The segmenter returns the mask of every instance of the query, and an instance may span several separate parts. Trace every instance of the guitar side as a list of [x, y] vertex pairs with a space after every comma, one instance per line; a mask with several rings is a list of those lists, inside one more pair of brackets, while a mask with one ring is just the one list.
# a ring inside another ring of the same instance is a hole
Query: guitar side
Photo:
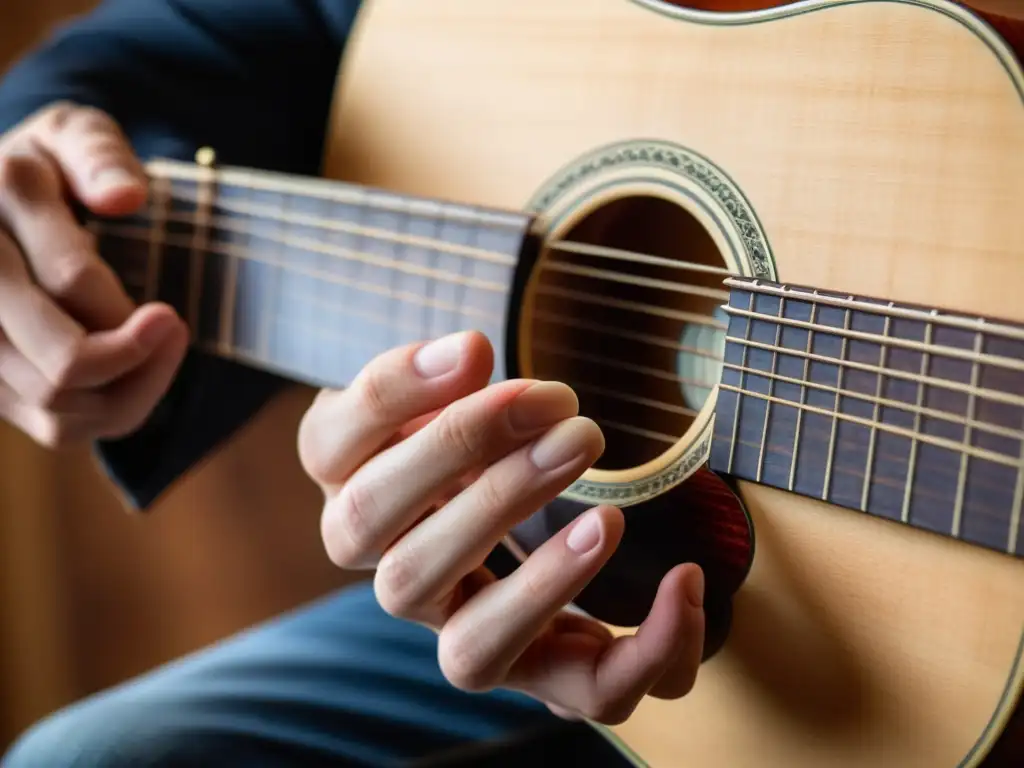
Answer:
[[[405, 192], [507, 207], [533, 206], [548, 236], [617, 195], [659, 195], [674, 200], [709, 234], [701, 247], [722, 252], [721, 265], [737, 274], [756, 275], [761, 268], [787, 282], [1022, 320], [1024, 222], [1017, 214], [1024, 192], [1024, 79], [1014, 53], [982, 19], [945, 0], [812, 0], [745, 14], [699, 14], [651, 0], [521, 0], [511, 5], [442, 0], [423, 6], [399, 0], [370, 0], [342, 69], [325, 175]], [[658, 515], [680, 517], [663, 531], [662, 561], [642, 550], [608, 571], [607, 581], [627, 583], [638, 562], [656, 571], [686, 558], [718, 566], [709, 582], [716, 612], [710, 626], [724, 629], [690, 694], [677, 702], [646, 698], [628, 722], [602, 730], [640, 765], [669, 768], [712, 765], [936, 768], [1016, 765], [1024, 748], [1020, 699], [1024, 681], [1024, 562], [744, 480], [735, 483], [735, 505], [701, 502], [703, 492], [722, 500], [723, 481], [699, 467], [701, 441], [711, 421], [696, 419], [687, 429], [682, 447], [633, 469], [597, 468], [564, 504], [568, 514], [602, 497], [626, 506], [628, 535], [642, 536]], [[571, 372], [536, 354], [536, 317], [544, 310], [525, 285], [518, 348], [522, 373], [556, 377]], [[632, 621], [593, 589], [579, 603], [618, 631], [629, 632]], [[649, 584], [620, 589], [618, 596], [643, 606]], [[686, 530], [708, 534], [696, 550]]]

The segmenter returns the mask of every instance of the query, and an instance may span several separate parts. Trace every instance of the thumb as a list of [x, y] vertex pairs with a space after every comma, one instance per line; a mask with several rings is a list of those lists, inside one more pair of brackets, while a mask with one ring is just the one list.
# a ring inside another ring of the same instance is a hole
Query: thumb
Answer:
[[144, 170], [119, 126], [109, 115], [97, 109], [75, 105], [62, 104], [50, 108], [41, 115], [36, 130], [29, 129], [29, 133], [43, 150], [56, 162], [74, 197], [96, 214], [115, 216], [134, 213], [146, 200], [147, 184]]

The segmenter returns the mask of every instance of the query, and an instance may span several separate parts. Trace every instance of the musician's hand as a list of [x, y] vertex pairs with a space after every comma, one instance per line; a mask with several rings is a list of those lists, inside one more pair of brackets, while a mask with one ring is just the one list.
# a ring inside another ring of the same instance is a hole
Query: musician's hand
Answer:
[[463, 690], [478, 691], [500, 686], [521, 690], [541, 700], [562, 717], [584, 716], [607, 724], [622, 722], [646, 694], [673, 699], [687, 694], [695, 679], [703, 644], [703, 575], [696, 565], [679, 566], [665, 577], [649, 617], [635, 636], [614, 639], [601, 624], [563, 610], [616, 550], [624, 528], [623, 512], [611, 506], [592, 509], [542, 546], [512, 575], [501, 581], [480, 564], [510, 528], [553, 499], [599, 457], [605, 445], [597, 424], [578, 416], [578, 401], [564, 385], [518, 380], [488, 386], [494, 354], [484, 336], [468, 333], [447, 337], [430, 346], [414, 345], [387, 352], [368, 365], [345, 392], [322, 392], [305, 416], [299, 431], [299, 451], [304, 468], [326, 493], [321, 534], [332, 561], [345, 568], [377, 566], [374, 583], [379, 603], [392, 615], [424, 624], [439, 632], [439, 662], [447, 680]]
[[115, 122], [96, 110], [60, 104], [42, 110], [0, 138], [0, 416], [45, 446], [123, 435], [139, 427], [168, 387], [184, 355], [188, 337], [185, 325], [167, 305], [134, 306], [111, 269], [99, 258], [93, 239], [76, 221], [67, 199], [77, 200], [98, 215], [130, 214], [145, 202], [146, 188], [141, 167]]

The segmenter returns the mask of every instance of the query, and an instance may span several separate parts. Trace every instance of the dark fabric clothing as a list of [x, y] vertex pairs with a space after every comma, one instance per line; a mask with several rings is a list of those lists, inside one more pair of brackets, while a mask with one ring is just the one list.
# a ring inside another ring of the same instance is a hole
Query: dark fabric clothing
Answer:
[[[104, 0], [96, 10], [61, 27], [43, 45], [16, 64], [0, 82], [0, 133], [39, 109], [60, 99], [101, 108], [118, 120], [140, 157], [190, 160], [202, 145], [215, 148], [220, 163], [311, 175], [318, 173], [339, 60], [360, 4], [356, 0]], [[286, 383], [273, 375], [191, 352], [172, 390], [142, 430], [126, 438], [97, 444], [97, 451], [107, 471], [134, 505], [146, 509], [165, 489], [256, 413]]]

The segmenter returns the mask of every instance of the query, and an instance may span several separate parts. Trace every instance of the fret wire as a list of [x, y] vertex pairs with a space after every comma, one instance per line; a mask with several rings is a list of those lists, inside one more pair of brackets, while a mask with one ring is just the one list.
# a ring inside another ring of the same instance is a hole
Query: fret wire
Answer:
[[[727, 473], [732, 473], [733, 469], [735, 454], [735, 447], [737, 443], [738, 426], [743, 400], [741, 395], [737, 395], [732, 428], [727, 467]], [[746, 340], [750, 339], [753, 320], [747, 318], [744, 336]], [[748, 358], [748, 347], [744, 345], [741, 359], [743, 367], [746, 367]], [[748, 306], [752, 312], [754, 306], [755, 294], [751, 291]], [[743, 387], [744, 381], [747, 374], [741, 372], [739, 378], [740, 387]]]
[[974, 419], [969, 421], [963, 416], [937, 410], [923, 406], [919, 408], [916, 404], [884, 398], [822, 384], [815, 382], [760, 370], [747, 368], [732, 363], [722, 363], [723, 368], [739, 371], [743, 371], [767, 378], [773, 377], [784, 383], [789, 383], [833, 394], [839, 394], [848, 398], [855, 398], [882, 407], [898, 408], [910, 414], [919, 412], [923, 417], [939, 419], [961, 426], [971, 425], [972, 429], [1015, 440], [1019, 440], [1024, 435], [1021, 431], [998, 426]]
[[[922, 413], [918, 410], [914, 416], [914, 425], [912, 431], [908, 469], [904, 492], [903, 503], [901, 509], [901, 519], [904, 523], [909, 521], [910, 509], [913, 489]], [[931, 359], [926, 351], [922, 356], [920, 376], [927, 377]], [[923, 406], [925, 385], [923, 382], [919, 382], [917, 391], [916, 404], [919, 409]], [[926, 344], [930, 343], [933, 333], [933, 325], [929, 322], [925, 327], [925, 340]]]
[[[806, 383], [809, 377], [810, 357], [814, 335], [814, 330], [808, 330], [803, 369], [803, 382], [800, 388], [800, 405], [797, 409], [796, 425], [792, 452], [791, 467], [788, 482], [788, 489], [793, 492], [795, 485], [795, 477], [798, 461], [798, 455], [802, 422], [803, 408], [805, 404], [808, 391]], [[817, 316], [818, 306], [815, 302], [811, 307], [811, 322], [815, 322]]]
[[[764, 467], [771, 408], [771, 401], [766, 403], [764, 421], [756, 475], [756, 481], [761, 482]], [[775, 376], [777, 369], [779, 353], [775, 351], [772, 355], [772, 363], [771, 368], [772, 376], [769, 380], [769, 394], [774, 395]], [[776, 324], [775, 346], [779, 347], [781, 343], [782, 324]], [[785, 298], [780, 298], [777, 317], [784, 317]]]
[[769, 285], [760, 280], [732, 274], [723, 281], [723, 285], [743, 290], [750, 290], [771, 295], [787, 295], [790, 299], [808, 302], [815, 301], [840, 308], [849, 308], [875, 314], [882, 313], [897, 319], [906, 319], [924, 323], [931, 322], [935, 324], [959, 328], [973, 332], [982, 328], [988, 336], [998, 335], [1015, 340], [1024, 341], [1024, 327], [1014, 326], [985, 319], [941, 314], [934, 310], [896, 305], [893, 301], [885, 308], [868, 300], [821, 295], [817, 289], [812, 290], [779, 284]]
[[[897, 378], [917, 383], [921, 382], [959, 392], [970, 393], [970, 386], [956, 381], [929, 376], [923, 377], [918, 373], [909, 372], [892, 369], [887, 369], [883, 372], [890, 378]], [[1017, 396], [997, 390], [980, 388], [978, 391], [980, 395], [992, 401], [1024, 407], [1024, 397]], [[786, 353], [815, 361], [836, 365], [838, 361], [834, 358], [804, 351], [786, 349]], [[877, 365], [861, 363], [850, 359], [842, 362], [843, 366], [875, 374], [881, 370]], [[735, 337], [726, 336], [726, 341], [772, 351], [773, 345]]]
[[[267, 309], [259, 325], [257, 345], [257, 349], [262, 356], [269, 360], [272, 352], [271, 323], [270, 319], [275, 311], [280, 312], [279, 269], [267, 270], [263, 284], [264, 304]], [[279, 241], [277, 252], [280, 263], [285, 263], [285, 245]], [[288, 207], [288, 197], [282, 193], [280, 209], [285, 212]], [[278, 222], [278, 229], [282, 234], [286, 225], [283, 219]], [[273, 305], [277, 310], [270, 310]], [[274, 338], [279, 334], [273, 334]]]
[[[886, 423], [874, 425], [881, 431], [917, 440], [922, 443], [948, 449], [957, 453], [968, 451], [972, 456], [1005, 466], [1016, 467], [1020, 466], [1018, 458], [1011, 458], [989, 450], [970, 446], [926, 433], [915, 434], [911, 429], [899, 427]], [[803, 403], [799, 403], [763, 394], [723, 383], [718, 385], [721, 390], [736, 392], [742, 395], [762, 399], [769, 399], [773, 402], [829, 417], [833, 416], [833, 411]], [[845, 413], [837, 413], [836, 418], [869, 427], [873, 426], [871, 420]]]
[[[238, 274], [242, 261], [236, 250], [224, 254], [227, 272], [223, 287], [223, 296], [219, 327], [219, 343], [218, 347], [224, 354], [228, 353], [235, 344], [236, 327], [235, 318], [239, 286]], [[246, 244], [251, 250], [252, 244], [252, 233], [247, 233], [246, 238]]]
[[[917, 352], [926, 352], [932, 355], [938, 355], [972, 362], [976, 359], [988, 365], [1014, 371], [1024, 372], [1024, 361], [993, 355], [984, 354], [976, 356], [973, 352], [949, 346], [937, 346], [929, 341], [921, 342], [891, 336], [883, 340], [879, 335], [866, 332], [825, 327], [818, 327], [817, 330], [827, 331], [856, 340], [874, 343], [883, 343]], [[760, 317], [756, 312], [723, 306], [725, 313], [754, 317]], [[810, 323], [786, 317], [783, 322], [794, 327], [807, 328]], [[938, 310], [932, 310], [931, 315], [938, 317]]]
[[[871, 487], [873, 481], [874, 455], [878, 432], [875, 424], [879, 423], [882, 396], [884, 388], [885, 374], [881, 372], [885, 369], [887, 363], [889, 347], [881, 345], [879, 356], [879, 365], [880, 371], [877, 376], [874, 407], [873, 408], [873, 422], [870, 432], [868, 450], [865, 468], [865, 480], [862, 488], [861, 511], [866, 511]], [[892, 317], [886, 315], [883, 330], [883, 337], [887, 337], [890, 331]]]
[[1022, 506], [1024, 506], [1024, 439], [1021, 443], [1019, 464], [1017, 468], [1015, 488], [1010, 516], [1010, 523], [1007, 542], [1007, 553], [1015, 553], [1017, 539], [1019, 535], [1022, 519]]
[[166, 181], [157, 179], [151, 186], [156, 211], [156, 215], [152, 217], [149, 240], [147, 272], [144, 295], [146, 302], [155, 301], [159, 295], [161, 273], [167, 222], [170, 193], [170, 186]]
[[[437, 322], [437, 318], [433, 304], [423, 305], [423, 312], [427, 315], [425, 327], [430, 335]], [[447, 220], [442, 213], [433, 218], [433, 230], [435, 241], [440, 242], [442, 233], [444, 229], [444, 225]], [[437, 268], [440, 255], [438, 248], [433, 247], [429, 249], [428, 264], [433, 268]], [[428, 281], [427, 292], [427, 299], [432, 302], [435, 301], [435, 292], [437, 285], [434, 281]]]
[[[837, 377], [837, 392], [834, 397], [832, 423], [829, 436], [829, 445], [826, 459], [825, 474], [822, 491], [822, 500], [828, 501], [832, 475], [832, 467], [834, 460], [835, 448], [838, 425], [837, 415], [841, 410], [840, 405], [842, 398], [841, 392], [843, 387], [843, 376], [845, 369], [841, 363], [846, 359], [848, 346], [848, 339], [844, 336], [841, 345]], [[846, 309], [844, 315], [844, 329], [849, 331], [852, 320], [850, 309]]]
[[[390, 293], [394, 295], [401, 291], [401, 284], [397, 290], [394, 282], [398, 274], [398, 270], [390, 270], [388, 274], [388, 281], [387, 286]], [[408, 215], [398, 214], [398, 224], [395, 230], [400, 234], [409, 226], [409, 219]], [[396, 326], [390, 325], [388, 331], [390, 340], [389, 349], [399, 345], [399, 341]], [[400, 249], [402, 248], [400, 241], [396, 241], [394, 245], [395, 249], [395, 258], [399, 261], [409, 261], [404, 256]]]
[[226, 261], [226, 273], [224, 283], [222, 287], [222, 298], [218, 338], [220, 347], [227, 350], [233, 342], [235, 330], [234, 318], [238, 285], [238, 259], [234, 256], [229, 256]]
[[213, 170], [207, 165], [199, 165], [200, 172], [197, 178], [196, 207], [191, 243], [189, 249], [189, 286], [188, 307], [189, 324], [194, 334], [198, 335], [201, 330], [201, 303], [203, 296], [203, 282], [210, 227], [210, 212], [213, 195]]
[[[959, 538], [962, 521], [963, 507], [965, 498], [967, 478], [969, 467], [969, 456], [965, 451], [961, 457], [953, 515], [953, 520], [951, 533], [953, 537]], [[969, 396], [966, 416], [967, 423], [964, 429], [964, 443], [970, 447], [972, 435], [971, 422], [976, 418], [976, 407], [977, 399], [974, 391], [977, 387], [980, 379], [980, 363], [976, 361], [972, 364], [971, 379], [972, 392]], [[974, 350], [979, 353], [983, 350], [984, 335], [981, 330], [975, 333]]]

